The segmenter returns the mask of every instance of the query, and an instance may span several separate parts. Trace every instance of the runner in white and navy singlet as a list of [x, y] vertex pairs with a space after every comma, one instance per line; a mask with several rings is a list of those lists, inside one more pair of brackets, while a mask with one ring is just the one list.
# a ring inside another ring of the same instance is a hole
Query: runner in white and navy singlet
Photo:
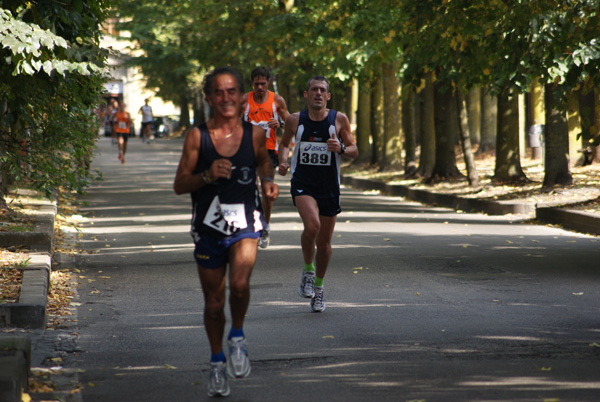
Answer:
[[[291, 192], [293, 197], [300, 195], [312, 195], [318, 202], [321, 215], [333, 216], [341, 213], [340, 200], [340, 154], [327, 150], [327, 141], [333, 134], [337, 134], [335, 124], [337, 112], [330, 109], [327, 118], [321, 121], [314, 121], [309, 118], [308, 111], [304, 110], [299, 115], [299, 122], [295, 140], [296, 144], [293, 151], [291, 167], [292, 174], [291, 185]], [[321, 206], [325, 202], [328, 206]]]
[[[256, 182], [256, 172], [257, 164], [252, 139], [252, 127], [251, 123], [243, 122], [244, 133], [238, 152], [229, 159], [234, 167], [231, 173], [231, 179], [219, 179], [197, 190], [192, 193], [193, 212], [192, 223], [192, 234], [196, 242], [207, 237], [218, 239], [230, 238], [235, 240], [246, 237], [257, 237], [264, 224]], [[201, 133], [201, 139], [200, 156], [194, 173], [199, 173], [207, 170], [216, 159], [223, 158], [216, 151], [205, 124], [199, 126]]]

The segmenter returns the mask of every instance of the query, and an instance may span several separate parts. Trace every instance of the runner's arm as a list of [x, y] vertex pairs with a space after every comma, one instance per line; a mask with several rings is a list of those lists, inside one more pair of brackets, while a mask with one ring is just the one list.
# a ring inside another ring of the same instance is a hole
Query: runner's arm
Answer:
[[290, 147], [290, 143], [297, 130], [299, 119], [299, 113], [292, 114], [294, 115], [289, 115], [285, 122], [284, 131], [279, 147], [278, 152], [279, 166], [278, 173], [284, 177], [287, 173], [289, 166], [288, 162]]
[[342, 141], [346, 148], [345, 152], [341, 155], [350, 159], [356, 159], [358, 156], [358, 148], [354, 141], [351, 131], [351, 126], [348, 117], [344, 114], [338, 111], [336, 118], [336, 129], [338, 133], [338, 138]]
[[266, 138], [264, 134], [264, 130], [259, 126], [252, 125], [253, 133], [253, 142], [258, 165], [257, 168], [257, 173], [261, 181], [265, 196], [271, 200], [275, 200], [279, 193], [279, 189], [278, 185], [274, 183], [274, 169], [273, 164], [267, 152], [266, 145]]
[[177, 170], [174, 182], [174, 190], [177, 195], [193, 192], [207, 183], [203, 180], [207, 177], [201, 174], [195, 174], [193, 173], [198, 161], [200, 146], [200, 132], [198, 128], [193, 128], [188, 133], [185, 140], [182, 155]]

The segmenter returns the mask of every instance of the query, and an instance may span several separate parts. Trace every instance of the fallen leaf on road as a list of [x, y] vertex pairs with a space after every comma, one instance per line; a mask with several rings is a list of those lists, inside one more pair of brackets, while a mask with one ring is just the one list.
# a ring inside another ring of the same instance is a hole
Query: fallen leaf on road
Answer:
[[332, 335], [326, 335], [321, 338], [325, 339], [334, 339], [334, 336]]
[[574, 291], [573, 295], [580, 296], [584, 294], [585, 293], [581, 292], [575, 293]]
[[593, 343], [592, 343], [588, 346], [596, 348], [600, 348], [600, 344], [599, 344], [595, 342]]
[[550, 371], [553, 369], [550, 367], [541, 367], [541, 369], [539, 370], [544, 371]]

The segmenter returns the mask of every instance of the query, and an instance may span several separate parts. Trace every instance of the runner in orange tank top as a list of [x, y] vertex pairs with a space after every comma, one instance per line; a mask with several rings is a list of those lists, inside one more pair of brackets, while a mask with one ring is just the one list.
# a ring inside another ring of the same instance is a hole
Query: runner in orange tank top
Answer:
[[[283, 127], [283, 123], [289, 115], [285, 100], [280, 95], [268, 90], [271, 76], [269, 70], [263, 67], [257, 67], [252, 71], [251, 76], [253, 87], [253, 91], [245, 94], [243, 99], [244, 105], [244, 120], [260, 126], [264, 129], [267, 140], [266, 146], [274, 167], [278, 165], [278, 158], [277, 151], [278, 147], [276, 133], [277, 129]], [[265, 197], [263, 192], [262, 202], [263, 210], [267, 224], [266, 228], [262, 231], [259, 246], [262, 248], [267, 248], [270, 241], [270, 220], [273, 201]]]
[[113, 123], [118, 137], [118, 157], [122, 164], [126, 163], [125, 162], [125, 155], [127, 151], [128, 136], [130, 131], [130, 126], [132, 122], [130, 114], [125, 110], [125, 105], [122, 101], [119, 104], [118, 110], [114, 117]]

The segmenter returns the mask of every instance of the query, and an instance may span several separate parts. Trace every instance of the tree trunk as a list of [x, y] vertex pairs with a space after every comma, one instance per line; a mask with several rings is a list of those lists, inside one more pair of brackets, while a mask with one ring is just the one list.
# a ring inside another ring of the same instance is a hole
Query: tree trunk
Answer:
[[535, 160], [542, 159], [543, 155], [543, 151], [541, 135], [543, 135], [545, 125], [544, 96], [544, 88], [537, 79], [531, 86], [530, 95], [530, 116], [531, 126], [528, 133], [529, 143], [531, 150], [531, 158]]
[[457, 130], [456, 107], [453, 96], [448, 89], [445, 93], [441, 93], [439, 85], [435, 85], [434, 115], [435, 121], [435, 134], [436, 138], [435, 161], [435, 165], [433, 170], [432, 179], [451, 180], [462, 176], [456, 165], [455, 148]]
[[498, 96], [497, 136], [496, 153], [496, 161], [494, 181], [500, 183], [522, 182], [527, 180], [520, 163], [519, 140], [519, 131], [518, 96], [511, 91], [506, 90]]
[[181, 128], [186, 128], [190, 127], [189, 101], [188, 97], [185, 95], [181, 95], [179, 101], [180, 113], [180, 121], [179, 123]]
[[579, 108], [580, 112], [582, 133], [581, 134], [581, 149], [580, 147], [581, 155], [580, 164], [584, 166], [591, 164], [592, 148], [590, 145], [590, 139], [592, 139], [592, 131], [595, 123], [594, 106], [594, 91], [592, 90], [586, 93], [582, 93], [579, 97]]
[[371, 114], [370, 125], [373, 144], [372, 145], [372, 165], [378, 165], [381, 170], [383, 167], [383, 154], [384, 132], [384, 128], [383, 123], [384, 119], [383, 102], [383, 82], [378, 76], [371, 82]]
[[545, 118], [546, 122], [545, 129], [545, 174], [543, 184], [544, 187], [551, 187], [555, 185], [569, 185], [573, 183], [573, 179], [570, 170], [568, 156], [568, 125], [566, 111], [560, 110], [561, 104], [553, 84], [545, 85]]
[[434, 108], [435, 91], [432, 83], [429, 79], [421, 92], [422, 99], [421, 108], [420, 156], [418, 174], [423, 177], [428, 179], [432, 176], [435, 165], [436, 144], [435, 121], [434, 113], [435, 107]]
[[483, 90], [481, 108], [481, 141], [478, 149], [478, 153], [484, 153], [494, 151], [496, 147], [497, 127], [497, 97], [490, 95], [487, 91]]
[[383, 76], [383, 92], [385, 101], [383, 106], [384, 110], [384, 139], [382, 160], [383, 164], [382, 169], [394, 166], [401, 162], [401, 158], [402, 144], [400, 132], [399, 93], [399, 83], [396, 74], [398, 69], [395, 63], [384, 63], [382, 68]]
[[581, 143], [578, 137], [582, 132], [579, 102], [579, 91], [572, 91], [568, 97], [568, 131], [569, 165], [572, 167], [577, 163], [580, 156]]
[[466, 101], [461, 91], [456, 90], [455, 95], [456, 99], [457, 111], [459, 136], [460, 138], [468, 177], [469, 185], [474, 187], [479, 186], [479, 180], [477, 171], [471, 146], [471, 139], [470, 130], [468, 122], [468, 118]]
[[357, 124], [356, 135], [358, 149], [359, 151], [358, 162], [369, 162], [372, 156], [370, 139], [371, 135], [370, 119], [371, 117], [371, 93], [370, 82], [367, 80], [363, 80], [359, 86], [358, 99]]
[[468, 125], [470, 134], [470, 139], [471, 143], [476, 145], [481, 143], [481, 105], [482, 101], [481, 96], [481, 92], [482, 92], [480, 87], [476, 87], [469, 90], [466, 100], [467, 106]]
[[414, 119], [414, 93], [410, 85], [405, 85], [402, 90], [402, 125], [405, 141], [405, 151], [404, 168], [406, 176], [414, 176], [417, 170], [416, 161], [416, 135]]

